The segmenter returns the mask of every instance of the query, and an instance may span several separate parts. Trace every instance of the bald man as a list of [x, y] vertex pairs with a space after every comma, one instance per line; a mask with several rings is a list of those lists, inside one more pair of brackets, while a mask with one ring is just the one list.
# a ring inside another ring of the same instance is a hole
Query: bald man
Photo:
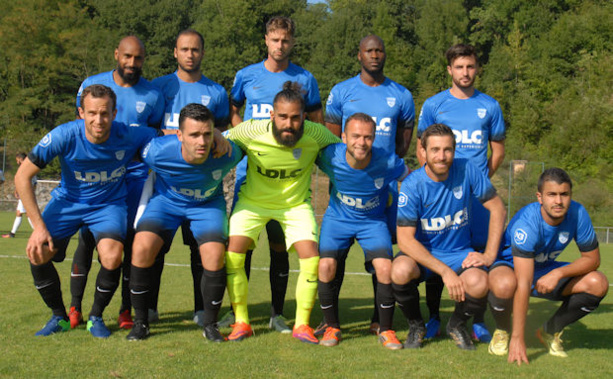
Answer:
[[[122, 38], [114, 52], [114, 57], [117, 62], [117, 66], [114, 70], [98, 74], [85, 79], [79, 89], [76, 102], [77, 108], [81, 106], [81, 94], [83, 89], [93, 84], [102, 84], [112, 89], [117, 97], [117, 114], [115, 121], [120, 122], [132, 127], [149, 127], [159, 128], [164, 110], [164, 100], [160, 91], [148, 81], [141, 77], [143, 65], [145, 60], [145, 47], [142, 41], [135, 36], [127, 36]], [[128, 167], [126, 177], [126, 181], [128, 188], [128, 224], [129, 228], [125, 245], [122, 287], [122, 302], [118, 320], [119, 328], [130, 329], [133, 324], [131, 314], [131, 306], [129, 290], [129, 276], [132, 240], [134, 235], [132, 227], [143, 184], [147, 177], [147, 168], [142, 162], [132, 161]], [[92, 233], [85, 228], [80, 231], [79, 244], [75, 252], [71, 274], [71, 290], [72, 298], [69, 316], [72, 329], [82, 323], [81, 304], [91, 264], [95, 242]]]

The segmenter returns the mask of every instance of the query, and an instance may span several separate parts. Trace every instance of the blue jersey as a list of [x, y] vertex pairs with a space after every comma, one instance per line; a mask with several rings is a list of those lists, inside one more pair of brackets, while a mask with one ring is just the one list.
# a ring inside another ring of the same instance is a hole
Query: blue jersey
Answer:
[[400, 191], [397, 222], [398, 226], [411, 226], [416, 227], [416, 239], [430, 251], [434, 250], [448, 252], [460, 251], [470, 248], [471, 243], [469, 225], [471, 195], [483, 203], [491, 199], [497, 194], [489, 179], [475, 165], [464, 159], [454, 159], [447, 180], [440, 182], [433, 181], [426, 173], [425, 166], [411, 173], [402, 183]]
[[115, 121], [123, 123], [131, 126], [144, 126], [159, 127], [164, 110], [164, 100], [160, 91], [148, 81], [142, 77], [134, 86], [128, 87], [123, 87], [116, 84], [113, 78], [113, 71], [105, 72], [86, 78], [81, 85], [78, 91], [76, 100], [77, 108], [81, 106], [81, 95], [83, 90], [87, 87], [94, 84], [102, 84], [112, 89], [117, 97], [117, 113]]
[[148, 127], [133, 128], [121, 123], [113, 122], [111, 128], [109, 139], [101, 144], [94, 144], [88, 141], [86, 137], [84, 120], [76, 120], [57, 127], [47, 134], [33, 149], [29, 154], [29, 158], [38, 168], [43, 168], [57, 156], [61, 165], [61, 183], [53, 192], [54, 197], [76, 203], [95, 204], [102, 204], [117, 201], [125, 201], [126, 191], [125, 180], [126, 166], [139, 151], [156, 135], [156, 130]]
[[362, 82], [359, 75], [338, 84], [333, 87], [327, 100], [325, 122], [341, 125], [344, 132], [345, 123], [348, 117], [358, 112], [366, 113], [374, 119], [376, 124], [376, 136], [373, 146], [382, 148], [391, 153], [395, 153], [397, 129], [412, 129], [414, 125], [415, 111], [413, 97], [409, 90], [388, 78], [379, 86], [371, 87]]
[[349, 166], [346, 157], [347, 146], [343, 143], [336, 143], [328, 146], [319, 153], [317, 164], [323, 172], [329, 176], [331, 185], [330, 199], [325, 216], [340, 218], [344, 220], [386, 220], [384, 211], [387, 203], [389, 183], [398, 179], [405, 171], [405, 165], [403, 160], [381, 148], [373, 148], [371, 161], [365, 169], [355, 169]]
[[160, 89], [164, 97], [165, 101], [164, 120], [163, 118], [162, 129], [179, 129], [179, 117], [181, 109], [191, 103], [203, 104], [214, 114], [216, 127], [226, 127], [229, 121], [229, 105], [227, 93], [221, 85], [207, 78], [203, 74], [197, 82], [192, 83], [181, 80], [178, 76], [177, 72], [154, 79], [152, 83]]
[[598, 242], [589, 216], [585, 208], [575, 201], [571, 201], [569, 210], [561, 224], [557, 226], [551, 226], [544, 221], [541, 212], [541, 205], [537, 202], [529, 204], [517, 212], [510, 222], [504, 235], [504, 249], [501, 254], [508, 257], [510, 255], [535, 259], [535, 269], [546, 266], [555, 260], [570, 243], [574, 239], [580, 251], [585, 252], [591, 251], [598, 247]]
[[237, 164], [242, 157], [242, 151], [234, 143], [230, 142], [232, 146], [232, 156], [225, 155], [219, 158], [210, 157], [202, 164], [190, 164], [185, 161], [181, 152], [181, 143], [175, 135], [168, 135], [151, 141], [149, 145], [143, 150], [142, 157], [145, 163], [156, 173], [155, 192], [181, 205], [188, 206], [195, 206], [212, 200], [218, 197], [224, 197], [221, 184], [226, 173]]
[[233, 105], [239, 108], [246, 102], [243, 120], [246, 121], [250, 119], [270, 119], [270, 113], [273, 109], [273, 100], [277, 93], [281, 91], [284, 83], [287, 81], [297, 82], [301, 85], [301, 89], [306, 92], [305, 97], [306, 112], [310, 112], [321, 109], [322, 105], [317, 82], [313, 75], [306, 70], [290, 62], [288, 68], [282, 72], [276, 73], [271, 72], [267, 69], [262, 61], [239, 70], [236, 74], [230, 96]]
[[455, 157], [468, 159], [487, 175], [489, 171], [487, 164], [488, 141], [501, 141], [505, 139], [505, 124], [500, 106], [494, 98], [475, 90], [473, 95], [468, 99], [459, 99], [453, 96], [448, 89], [433, 96], [424, 102], [419, 118], [417, 135], [420, 139], [422, 134], [431, 124], [440, 123], [449, 126], [454, 132], [456, 139], [456, 150]]

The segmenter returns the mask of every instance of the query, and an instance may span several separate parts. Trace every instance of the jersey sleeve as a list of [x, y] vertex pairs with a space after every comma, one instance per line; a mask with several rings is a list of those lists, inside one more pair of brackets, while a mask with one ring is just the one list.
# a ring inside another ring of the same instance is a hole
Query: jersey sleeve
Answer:
[[422, 106], [422, 108], [419, 117], [418, 123], [417, 138], [421, 138], [422, 133], [427, 129], [427, 127], [435, 123], [434, 110], [434, 106], [433, 102], [427, 99]]
[[238, 108], [242, 107], [245, 101], [243, 70], [239, 70], [236, 74], [230, 94], [231, 103]]
[[329, 145], [334, 143], [338, 143], [342, 142], [341, 139], [336, 136], [325, 127], [321, 124], [315, 123], [308, 121], [304, 121], [305, 125], [305, 129], [309, 131], [310, 136], [315, 140], [319, 147], [321, 149]]
[[398, 157], [396, 154], [391, 154], [390, 158], [388, 161], [388, 168], [387, 172], [390, 181], [394, 181], [400, 177], [404, 174], [406, 169], [407, 169], [403, 159]]
[[267, 123], [259, 122], [256, 120], [251, 119], [243, 122], [227, 131], [226, 138], [235, 143], [239, 147], [246, 153], [249, 148], [250, 142], [257, 137], [263, 133], [262, 126], [263, 126], [265, 131]]
[[316, 165], [330, 178], [332, 178], [333, 171], [331, 162], [335, 148], [335, 145], [329, 145], [320, 151], [316, 160]]
[[420, 200], [418, 191], [415, 190], [415, 186], [411, 185], [410, 176], [402, 182], [399, 194], [398, 200], [397, 221], [397, 225], [403, 227], [416, 227], [419, 219]]
[[216, 103], [215, 122], [215, 127], [226, 127], [229, 123], [230, 118], [229, 111], [229, 102], [227, 94], [222, 86], [219, 92], [218, 99]]
[[512, 227], [511, 232], [511, 243], [512, 255], [518, 257], [534, 259], [537, 252], [537, 244], [540, 238], [538, 230], [539, 229], [522, 220], [518, 220]]
[[471, 190], [472, 194], [482, 203], [484, 203], [491, 199], [496, 195], [496, 191], [488, 177], [469, 161], [466, 161], [465, 171], [467, 176], [469, 177]]
[[314, 76], [309, 73], [308, 78], [308, 92], [305, 99], [305, 112], [311, 112], [316, 111], [322, 108], [321, 98], [320, 96], [318, 84]]
[[495, 99], [494, 104], [491, 111], [492, 116], [490, 126], [491, 129], [489, 135], [489, 139], [493, 141], [503, 141], [506, 137], [506, 130], [503, 116], [501, 108], [499, 104]]
[[402, 111], [399, 115], [397, 126], [400, 129], [413, 129], [415, 120], [415, 109], [413, 97], [411, 93], [407, 89], [403, 89], [402, 98], [403, 99], [402, 106]]
[[156, 98], [155, 103], [153, 106], [153, 110], [148, 118], [147, 122], [149, 126], [157, 129], [160, 128], [165, 109], [165, 101], [163, 96], [159, 90], [158, 91], [156, 86]]
[[583, 206], [579, 205], [577, 215], [578, 219], [577, 224], [577, 230], [575, 240], [580, 252], [588, 252], [593, 250], [597, 248], [599, 244], [598, 243], [597, 237], [592, 224], [591, 219], [587, 211]]
[[342, 125], [342, 103], [341, 94], [338, 88], [338, 86], [334, 86], [331, 91], [327, 99], [326, 106], [325, 119], [324, 117], [325, 122], [333, 124]]
[[[53, 159], [66, 149], [68, 142], [72, 137], [74, 132], [65, 124], [55, 128], [41, 139], [40, 141], [32, 150], [28, 155], [31, 162], [41, 169], [45, 168]], [[67, 124], [76, 128], [79, 125]]]

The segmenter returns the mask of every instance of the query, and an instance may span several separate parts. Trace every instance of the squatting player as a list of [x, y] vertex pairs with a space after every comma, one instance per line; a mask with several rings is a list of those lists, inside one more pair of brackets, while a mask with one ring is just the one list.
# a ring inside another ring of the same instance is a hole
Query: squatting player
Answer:
[[230, 130], [228, 137], [243, 149], [248, 157], [247, 179], [241, 187], [238, 200], [230, 219], [230, 234], [228, 250], [226, 254], [227, 286], [236, 319], [232, 333], [227, 338], [232, 341], [239, 341], [253, 334], [249, 321], [247, 302], [248, 284], [245, 269], [246, 250], [254, 243], [263, 227], [272, 219], [279, 222], [284, 232], [286, 247], [297, 252], [300, 263], [300, 272], [296, 289], [296, 315], [293, 336], [303, 342], [318, 343], [309, 324], [310, 313], [316, 298], [318, 265], [319, 259], [317, 245], [317, 226], [310, 200], [310, 181], [313, 164], [320, 150], [330, 144], [340, 142], [339, 138], [330, 133], [323, 125], [304, 120], [305, 102], [296, 83], [287, 82], [274, 99], [271, 120], [249, 120]]
[[338, 298], [335, 277], [338, 260], [345, 260], [354, 241], [358, 241], [364, 252], [366, 265], [375, 271], [378, 282], [376, 295], [380, 324], [379, 340], [387, 349], [398, 349], [403, 348], [392, 329], [395, 302], [390, 277], [393, 257], [392, 242], [385, 213], [388, 196], [388, 185], [407, 176], [408, 169], [400, 157], [381, 148], [373, 147], [376, 129], [376, 125], [372, 117], [364, 113], [356, 113], [347, 119], [342, 137], [343, 143], [330, 145], [321, 151], [316, 164], [329, 176], [331, 184], [330, 201], [322, 222], [319, 249], [320, 255], [318, 292], [325, 323], [327, 327], [320, 344], [326, 346], [335, 346], [340, 342], [341, 334], [337, 304]]
[[[375, 35], [368, 35], [361, 40], [359, 46], [358, 59], [361, 65], [361, 72], [356, 76], [340, 83], [333, 87], [327, 100], [325, 120], [325, 126], [339, 137], [346, 126], [346, 120], [356, 112], [363, 112], [371, 116], [376, 124], [376, 138], [373, 146], [383, 149], [390, 154], [395, 154], [401, 158], [405, 156], [410, 144], [413, 130], [415, 114], [413, 98], [409, 90], [383, 75], [386, 58], [385, 46], [383, 40]], [[389, 187], [390, 195], [390, 200], [386, 210], [390, 232], [395, 243], [398, 185], [394, 180]], [[338, 307], [338, 296], [344, 275], [344, 260], [340, 260], [338, 264], [337, 272], [335, 278], [337, 291], [335, 303]], [[371, 332], [376, 333], [378, 329], [378, 320], [377, 303], [375, 299], [375, 311], [372, 319]], [[372, 278], [376, 296], [376, 288], [377, 278], [375, 274]], [[317, 334], [322, 330], [318, 327]]]
[[[418, 281], [426, 280], [434, 274], [440, 275], [449, 292], [451, 299], [457, 303], [447, 326], [447, 331], [460, 349], [473, 350], [474, 346], [466, 328], [466, 323], [469, 318], [486, 307], [488, 289], [486, 269], [495, 261], [503, 232], [506, 212], [502, 202], [488, 178], [468, 160], [459, 158], [454, 160], [455, 139], [453, 131], [443, 124], [432, 124], [422, 135], [420, 147], [427, 163], [402, 181], [398, 212], [398, 242], [400, 250], [393, 263], [392, 278], [395, 295], [400, 307], [409, 323], [409, 333], [404, 347], [420, 348], [426, 331], [419, 307]], [[491, 213], [487, 246], [484, 253], [476, 252], [471, 248], [470, 229], [470, 204], [472, 196], [476, 197]]]
[[[108, 304], [119, 284], [123, 247], [127, 226], [126, 188], [125, 181], [126, 167], [132, 159], [156, 134], [155, 130], [147, 127], [133, 128], [121, 123], [114, 122], [116, 97], [111, 89], [102, 85], [91, 85], [83, 90], [79, 112], [82, 119], [58, 126], [45, 136], [33, 149], [16, 174], [16, 188], [32, 221], [34, 228], [26, 249], [35, 285], [47, 305], [54, 315], [36, 335], [45, 336], [71, 329], [63, 301], [58, 274], [52, 262], [63, 262], [69, 239], [83, 226], [87, 226], [96, 239], [101, 267], [97, 277], [94, 299], [86, 329], [95, 337], [105, 338], [111, 335], [102, 318], [102, 312]], [[41, 216], [30, 179], [57, 156], [60, 161], [62, 172], [60, 185], [53, 192], [53, 197]]]
[[[537, 336], [552, 356], [567, 357], [562, 345], [561, 336], [565, 327], [594, 311], [608, 292], [609, 284], [605, 275], [597, 270], [600, 263], [600, 255], [598, 243], [589, 215], [582, 205], [572, 200], [572, 182], [567, 173], [559, 168], [550, 168], [543, 172], [538, 181], [537, 202], [525, 206], [511, 220], [505, 234], [504, 247], [490, 274], [491, 290], [496, 299], [496, 305], [509, 310], [504, 313], [495, 314], [497, 327], [489, 349], [491, 354], [504, 355], [508, 352], [508, 362], [528, 363], [524, 338], [529, 297], [533, 296], [563, 302], [558, 310], [537, 332]], [[574, 239], [582, 255], [573, 262], [559, 262], [557, 258]], [[513, 315], [512, 334], [509, 342], [511, 300]]]
[[214, 128], [214, 115], [202, 104], [189, 104], [181, 110], [178, 134], [155, 139], [147, 146], [142, 155], [144, 161], [156, 174], [155, 191], [138, 223], [133, 251], [132, 264], [131, 292], [135, 311], [135, 324], [127, 339], [140, 341], [149, 335], [148, 316], [148, 299], [151, 288], [151, 272], [156, 256], [165, 244], [170, 245], [176, 231], [183, 222], [188, 221], [193, 234], [198, 242], [203, 269], [200, 294], [203, 298], [205, 311], [203, 316], [204, 336], [211, 341], [220, 342], [224, 340], [219, 331], [216, 322], [226, 285], [226, 272], [224, 266], [225, 245], [227, 241], [227, 221], [226, 206], [221, 184], [225, 175], [242, 157], [242, 152], [235, 145], [231, 154], [216, 158], [212, 156]]
[[[273, 98], [282, 89], [285, 81], [299, 82], [304, 93], [306, 118], [312, 122], [323, 123], [322, 106], [317, 81], [310, 72], [290, 62], [289, 57], [295, 42], [295, 24], [290, 18], [277, 16], [271, 18], [266, 25], [265, 41], [267, 49], [267, 57], [264, 61], [247, 66], [237, 72], [231, 92], [230, 112], [232, 125], [236, 126], [244, 120], [268, 120], [273, 109]], [[271, 313], [269, 327], [283, 333], [290, 333], [283, 316], [283, 309], [289, 274], [289, 262], [283, 233], [277, 221], [272, 221], [266, 226], [269, 245], [270, 257]], [[236, 202], [240, 186], [245, 181], [247, 163], [245, 158], [237, 167], [234, 202]], [[252, 251], [248, 250], [246, 262], [247, 276], [249, 276]], [[239, 113], [244, 104], [244, 114], [242, 118]], [[231, 317], [222, 320], [229, 325]]]
[[[135, 35], [122, 38], [114, 53], [117, 66], [114, 70], [102, 73], [86, 78], [81, 85], [77, 94], [77, 110], [81, 103], [82, 91], [87, 87], [93, 84], [101, 84], [111, 88], [117, 97], [117, 114], [115, 120], [133, 127], [147, 126], [158, 128], [163, 114], [164, 100], [158, 89], [141, 76], [146, 54], [144, 44]], [[122, 266], [122, 301], [119, 311], [118, 323], [120, 328], [128, 329], [132, 327], [131, 307], [129, 287], [131, 249], [134, 232], [132, 227], [142, 189], [148, 173], [147, 167], [139, 160], [135, 159], [129, 164], [126, 175], [128, 214], [128, 228], [124, 250], [124, 260]], [[79, 235], [79, 244], [74, 254], [71, 274], [70, 285], [72, 297], [69, 315], [72, 329], [83, 322], [81, 305], [87, 282], [87, 278], [92, 262], [93, 251], [96, 246], [96, 242], [91, 232], [84, 227]]]
[[[162, 130], [178, 130], [180, 112], [187, 104], [194, 103], [205, 105], [213, 114], [215, 127], [225, 131], [229, 121], [229, 105], [227, 93], [223, 86], [204, 76], [201, 70], [201, 64], [204, 57], [204, 39], [200, 33], [191, 29], [180, 31], [177, 37], [174, 52], [178, 67], [176, 72], [155, 79], [151, 82], [160, 89], [165, 99], [164, 118], [162, 124]], [[182, 233], [184, 244], [189, 245], [191, 254], [190, 258], [193, 282], [194, 300], [194, 322], [202, 326], [204, 307], [200, 294], [202, 271], [200, 255], [198, 244], [191, 232], [189, 225], [185, 223], [182, 227]], [[154, 289], [152, 290], [151, 319], [154, 320], [158, 318], [157, 305], [161, 275], [163, 268], [164, 254], [160, 254], [156, 262]]]
[[[456, 157], [470, 160], [475, 165], [486, 175], [491, 178], [504, 160], [505, 150], [504, 144], [505, 136], [505, 124], [500, 106], [496, 100], [474, 88], [474, 83], [478, 69], [477, 55], [473, 46], [462, 44], [458, 44], [449, 48], [445, 54], [448, 62], [447, 71], [453, 83], [450, 88], [431, 97], [424, 102], [419, 118], [417, 131], [418, 145], [422, 134], [428, 126], [437, 123], [445, 124], [452, 129], [456, 138]], [[430, 312], [426, 338], [432, 338], [440, 332], [440, 318], [439, 313], [440, 299], [443, 288], [440, 278], [436, 276], [426, 282], [428, 307]], [[477, 251], [483, 251], [487, 243], [489, 213], [475, 198], [472, 203], [471, 230], [472, 247]], [[473, 334], [475, 338], [483, 342], [489, 342], [491, 336], [484, 322], [483, 314], [479, 314], [474, 317]], [[425, 159], [417, 148], [417, 158], [421, 165], [425, 164]], [[488, 143], [492, 154], [488, 157]]]

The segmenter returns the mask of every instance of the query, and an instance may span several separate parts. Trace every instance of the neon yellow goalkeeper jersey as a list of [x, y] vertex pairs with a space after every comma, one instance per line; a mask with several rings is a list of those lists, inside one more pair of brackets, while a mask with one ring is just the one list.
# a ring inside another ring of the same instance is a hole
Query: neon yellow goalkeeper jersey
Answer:
[[272, 130], [273, 126], [271, 120], [248, 120], [229, 130], [228, 138], [237, 144], [246, 154], [248, 158], [248, 164], [246, 180], [242, 185], [239, 194], [239, 199], [261, 207], [272, 209], [282, 209], [296, 206], [302, 203], [310, 201], [310, 188], [312, 168], [319, 151], [330, 144], [342, 141], [322, 125], [308, 121], [304, 121], [304, 134], [294, 147], [287, 147], [280, 144], [275, 140]]

